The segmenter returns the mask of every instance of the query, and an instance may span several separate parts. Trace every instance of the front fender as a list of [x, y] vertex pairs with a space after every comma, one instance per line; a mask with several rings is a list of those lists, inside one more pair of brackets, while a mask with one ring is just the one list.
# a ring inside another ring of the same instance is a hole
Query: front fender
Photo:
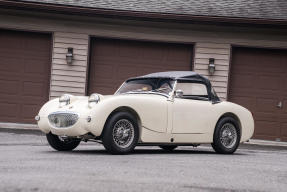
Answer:
[[101, 101], [97, 104], [91, 109], [90, 114], [92, 118], [89, 129], [93, 134], [97, 135], [101, 135], [103, 129], [107, 119], [112, 112], [118, 108], [123, 107], [128, 107], [134, 110], [138, 115], [141, 121], [141, 126], [156, 132], [161, 133], [165, 133], [167, 128], [167, 99], [162, 96], [138, 95], [116, 95], [118, 96], [113, 96], [105, 99]]

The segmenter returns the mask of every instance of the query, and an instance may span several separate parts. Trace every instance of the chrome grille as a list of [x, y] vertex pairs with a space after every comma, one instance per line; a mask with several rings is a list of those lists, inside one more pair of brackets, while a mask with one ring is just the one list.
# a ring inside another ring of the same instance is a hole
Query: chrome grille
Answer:
[[69, 112], [56, 112], [48, 115], [48, 118], [51, 125], [58, 128], [65, 128], [69, 127], [73, 125], [78, 121], [79, 117], [77, 114]]

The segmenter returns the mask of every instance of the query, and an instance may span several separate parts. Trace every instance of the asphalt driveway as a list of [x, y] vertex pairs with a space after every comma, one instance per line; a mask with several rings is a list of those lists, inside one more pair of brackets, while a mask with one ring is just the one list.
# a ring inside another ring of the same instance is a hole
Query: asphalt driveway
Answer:
[[134, 153], [129, 155], [120, 155], [116, 156], [107, 154], [102, 146], [95, 143], [81, 144], [75, 151], [69, 152], [56, 152], [47, 145], [46, 138], [41, 134], [33, 132], [5, 131], [0, 131], [0, 192], [51, 191], [83, 192], [86, 191], [167, 191], [286, 191], [287, 187], [287, 147], [271, 147], [251, 145], [241, 145], [238, 151], [233, 155], [218, 155], [207, 145], [201, 146], [197, 148], [189, 147], [180, 147], [173, 152], [169, 153], [163, 151], [157, 147], [137, 147]]

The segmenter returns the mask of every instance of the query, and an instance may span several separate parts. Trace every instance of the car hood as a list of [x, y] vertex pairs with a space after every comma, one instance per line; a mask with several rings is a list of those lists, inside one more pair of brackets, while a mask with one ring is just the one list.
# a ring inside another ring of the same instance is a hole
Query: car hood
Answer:
[[[56, 110], [70, 110], [73, 108], [83, 107], [89, 104], [88, 103], [89, 96], [78, 96], [70, 95], [70, 104], [66, 106], [62, 107], [59, 107], [59, 98], [56, 98], [51, 100], [44, 105], [50, 105], [51, 111]], [[109, 95], [105, 95], [97, 94], [100, 96], [100, 100], [99, 104], [104, 102], [108, 100], [111, 100], [120, 99], [124, 97], [131, 97], [144, 98], [142, 97], [149, 98], [156, 98], [160, 97], [162, 98], [166, 98], [165, 96], [157, 94], [135, 93], [137, 94], [121, 94]]]
[[[145, 93], [130, 93], [128, 94], [120, 94], [108, 95], [104, 95], [98, 94], [100, 97], [100, 101], [101, 101], [113, 98], [119, 97], [123, 97], [138, 96], [156, 97], [167, 97], [161, 94]], [[78, 100], [88, 100], [89, 96], [70, 96], [72, 97], [71, 99], [71, 103], [72, 103]]]
[[[60, 111], [68, 111], [86, 113], [85, 111], [88, 111], [93, 109], [88, 106], [88, 100], [89, 96], [78, 96], [70, 95], [70, 104], [62, 107], [59, 107], [59, 98], [56, 98], [51, 100], [42, 106], [42, 107], [39, 113], [40, 115], [45, 116], [53, 112]], [[100, 99], [99, 103], [94, 107], [104, 104], [104, 103], [117, 102], [127, 101], [131, 99], [137, 99], [141, 101], [144, 99], [160, 99], [158, 98], [167, 99], [164, 96], [155, 94], [125, 94], [107, 95], [103, 95], [99, 94], [100, 98]]]

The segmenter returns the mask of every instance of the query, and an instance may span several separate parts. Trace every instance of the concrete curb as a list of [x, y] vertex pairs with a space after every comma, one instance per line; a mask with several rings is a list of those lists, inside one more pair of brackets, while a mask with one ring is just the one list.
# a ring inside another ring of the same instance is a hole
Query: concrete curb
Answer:
[[28, 124], [12, 123], [0, 123], [0, 128], [11, 129], [31, 130], [39, 130], [38, 125], [36, 124]]
[[287, 147], [287, 142], [285, 142], [271, 141], [265, 140], [251, 139], [247, 142], [244, 142], [244, 144], [253, 145], [268, 146], [276, 146], [283, 147]]
[[33, 129], [21, 129], [5, 128], [0, 128], [0, 134], [1, 132], [4, 133], [21, 134], [36, 135], [44, 136], [45, 134], [39, 130]]
[[44, 133], [42, 133], [36, 124], [28, 124], [10, 123], [0, 123], [0, 132], [12, 133], [21, 134], [27, 134], [40, 135], [44, 135]]

